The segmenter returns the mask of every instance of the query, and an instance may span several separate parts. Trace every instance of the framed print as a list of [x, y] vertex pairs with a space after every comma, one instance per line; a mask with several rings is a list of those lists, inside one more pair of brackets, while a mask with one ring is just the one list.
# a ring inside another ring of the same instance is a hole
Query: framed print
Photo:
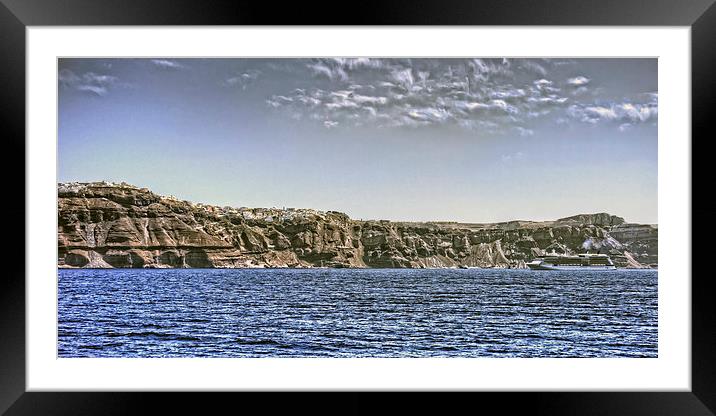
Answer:
[[[529, 5], [428, 3], [413, 14], [391, 4], [320, 22], [309, 11], [269, 13], [257, 6], [219, 5], [211, 12], [183, 2], [167, 5], [168, 14], [152, 14], [161, 4], [122, 7], [100, 4], [5, 1], [2, 10], [7, 150], [25, 154], [24, 201], [25, 262], [3, 282], [2, 409], [9, 413], [127, 413], [163, 396], [141, 392], [170, 392], [176, 405], [186, 410], [188, 399], [177, 392], [334, 391], [347, 411], [367, 411], [372, 391], [463, 391], [509, 410], [553, 413], [712, 414], [714, 408], [713, 311], [707, 274], [692, 272], [692, 205], [695, 158], [710, 108], [714, 9], [710, 2], [656, 3], [647, 13], [639, 4], [599, 5], [550, 2]], [[300, 28], [286, 17], [307, 16]], [[294, 400], [315, 407], [315, 400], [304, 397]]]

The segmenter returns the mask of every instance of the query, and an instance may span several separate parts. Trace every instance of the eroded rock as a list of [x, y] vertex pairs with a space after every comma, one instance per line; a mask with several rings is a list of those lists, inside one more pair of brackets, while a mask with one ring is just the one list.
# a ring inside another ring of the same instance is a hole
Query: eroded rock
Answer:
[[238, 208], [204, 205], [157, 195], [146, 189], [129, 185], [102, 182], [58, 184], [58, 247], [60, 267], [228, 268], [245, 267], [373, 267], [396, 268], [475, 267], [522, 267], [532, 258], [552, 252], [574, 253], [588, 250], [612, 254], [617, 263], [625, 267], [657, 266], [658, 230], [656, 226], [625, 223], [623, 219], [606, 213], [577, 215], [549, 222], [514, 221], [488, 224], [463, 224], [451, 222], [432, 222], [422, 223], [381, 221], [357, 221], [340, 212], [289, 208]]

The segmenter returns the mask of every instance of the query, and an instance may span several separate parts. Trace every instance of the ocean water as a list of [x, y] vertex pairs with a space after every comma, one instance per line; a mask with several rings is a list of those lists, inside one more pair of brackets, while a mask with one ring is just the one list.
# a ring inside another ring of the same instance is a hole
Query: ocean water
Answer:
[[577, 272], [483, 269], [156, 269], [72, 270], [60, 269], [59, 274], [58, 307], [58, 357], [492, 357], [657, 357], [657, 272], [653, 270], [581, 271]]

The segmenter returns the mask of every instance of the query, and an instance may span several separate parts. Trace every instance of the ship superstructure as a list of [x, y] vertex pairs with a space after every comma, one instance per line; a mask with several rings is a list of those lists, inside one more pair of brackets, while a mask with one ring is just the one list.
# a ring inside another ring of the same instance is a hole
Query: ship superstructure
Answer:
[[567, 255], [554, 253], [542, 257], [541, 256], [526, 264], [530, 269], [537, 270], [614, 270], [617, 268], [607, 254], [587, 254]]

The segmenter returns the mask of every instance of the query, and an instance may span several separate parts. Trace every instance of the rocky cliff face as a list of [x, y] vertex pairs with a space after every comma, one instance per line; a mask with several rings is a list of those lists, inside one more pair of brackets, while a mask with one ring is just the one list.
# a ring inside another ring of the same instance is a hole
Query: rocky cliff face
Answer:
[[192, 203], [154, 194], [147, 189], [127, 185], [103, 183], [71, 183], [58, 185], [58, 239], [59, 267], [158, 267], [230, 268], [237, 267], [401, 267], [421, 268], [442, 267], [522, 267], [534, 257], [550, 252], [608, 252], [618, 265], [624, 267], [655, 267], [657, 262], [657, 227], [648, 225], [626, 224], [622, 218], [603, 213], [579, 215], [548, 222], [514, 221], [494, 224], [418, 223], [352, 220], [345, 214], [332, 211], [324, 212], [308, 209], [246, 208], [219, 207]]

